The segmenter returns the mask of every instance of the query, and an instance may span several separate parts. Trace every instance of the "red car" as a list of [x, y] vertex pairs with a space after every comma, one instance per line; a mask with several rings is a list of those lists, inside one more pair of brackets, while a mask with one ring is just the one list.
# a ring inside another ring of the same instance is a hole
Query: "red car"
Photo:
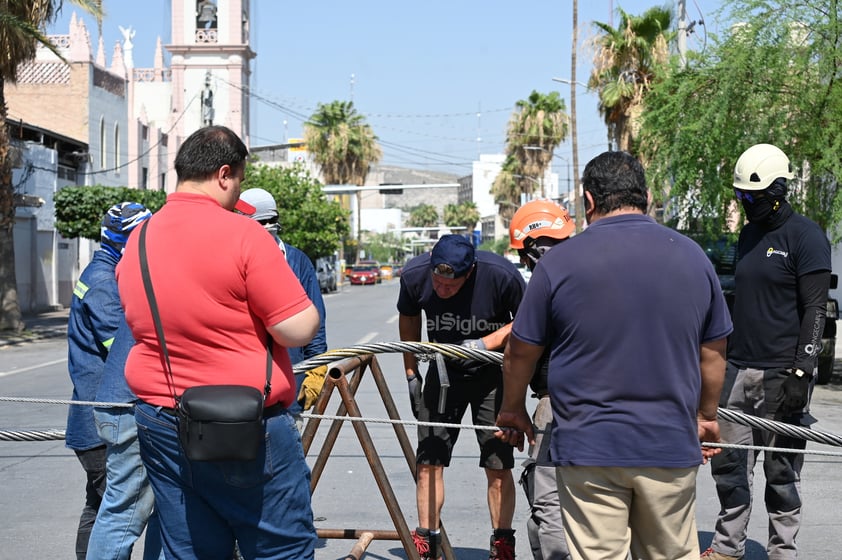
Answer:
[[349, 277], [350, 284], [357, 284], [361, 285], [370, 284], [377, 284], [379, 277], [379, 269], [373, 266], [365, 265], [357, 265], [352, 268]]

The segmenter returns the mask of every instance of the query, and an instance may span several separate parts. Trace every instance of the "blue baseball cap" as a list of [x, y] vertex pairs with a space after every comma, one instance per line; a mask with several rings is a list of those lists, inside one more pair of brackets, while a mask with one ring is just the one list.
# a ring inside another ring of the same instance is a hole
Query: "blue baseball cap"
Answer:
[[431, 256], [431, 264], [434, 274], [449, 278], [458, 278], [464, 276], [470, 271], [476, 260], [474, 248], [470, 240], [460, 235], [454, 234], [449, 234], [441, 237], [432, 249]]

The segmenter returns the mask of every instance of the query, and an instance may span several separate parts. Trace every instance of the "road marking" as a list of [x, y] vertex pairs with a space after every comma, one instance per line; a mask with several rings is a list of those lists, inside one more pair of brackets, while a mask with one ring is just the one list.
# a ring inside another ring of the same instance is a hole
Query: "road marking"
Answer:
[[366, 343], [372, 340], [376, 337], [378, 333], [376, 332], [370, 332], [364, 336], [356, 342], [357, 345], [361, 345]]
[[18, 369], [11, 370], [3, 372], [0, 372], [0, 377], [4, 377], [10, 375], [38, 369], [45, 367], [62, 363], [67, 361], [67, 357], [62, 359], [56, 360], [26, 367]]
[[388, 320], [387, 319], [387, 324], [391, 324], [398, 320], [399, 316], [400, 315], [396, 314]]

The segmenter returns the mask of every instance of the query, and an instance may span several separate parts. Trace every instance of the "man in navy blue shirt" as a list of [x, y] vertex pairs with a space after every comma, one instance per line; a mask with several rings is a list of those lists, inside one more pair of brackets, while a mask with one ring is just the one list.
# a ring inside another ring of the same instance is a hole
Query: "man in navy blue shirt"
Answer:
[[646, 216], [649, 195], [642, 165], [626, 152], [605, 152], [588, 163], [582, 177], [588, 229], [549, 250], [536, 264], [504, 354], [504, 402], [497, 420], [500, 438], [522, 447], [524, 432], [533, 444], [533, 427], [525, 407], [526, 389], [546, 348], [550, 350], [548, 386], [554, 417], [550, 455], [556, 467], [565, 533], [573, 560], [607, 558], [666, 558], [686, 560], [700, 556], [695, 517], [696, 475], [700, 464], [718, 451], [700, 445], [700, 441], [718, 441], [717, 404], [724, 377], [726, 339], [733, 325], [713, 266], [697, 243]]
[[[425, 313], [427, 339], [431, 342], [460, 344], [470, 348], [496, 350], [504, 346], [525, 287], [522, 276], [511, 262], [493, 253], [476, 251], [469, 240], [459, 235], [445, 235], [439, 239], [432, 251], [414, 258], [406, 265], [401, 276], [398, 304], [400, 340], [405, 341], [421, 341]], [[500, 366], [492, 363], [465, 363], [448, 359], [447, 372], [450, 382], [443, 413], [438, 412], [440, 384], [436, 363], [431, 363], [423, 384], [414, 353], [404, 353], [404, 360], [413, 412], [418, 419], [426, 422], [459, 423], [470, 405], [474, 425], [492, 426], [500, 403], [502, 382]], [[443, 469], [450, 464], [453, 448], [459, 435], [459, 429], [419, 426], [417, 455], [417, 502], [419, 526], [413, 533], [418, 551], [422, 558], [438, 558], [440, 539], [440, 513], [444, 500]], [[477, 430], [476, 435], [480, 448], [480, 466], [484, 468], [487, 479], [487, 496], [493, 529], [490, 558], [513, 558], [515, 541], [512, 527], [515, 499], [512, 471], [514, 464], [512, 448], [495, 439], [491, 431]]]

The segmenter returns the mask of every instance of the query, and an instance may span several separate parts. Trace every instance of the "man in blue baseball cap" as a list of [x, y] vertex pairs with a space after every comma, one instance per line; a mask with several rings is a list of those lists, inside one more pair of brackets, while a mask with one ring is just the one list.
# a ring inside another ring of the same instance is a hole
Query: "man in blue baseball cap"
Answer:
[[[514, 264], [494, 253], [475, 250], [470, 240], [460, 235], [443, 235], [431, 251], [409, 260], [401, 276], [398, 304], [400, 340], [405, 341], [422, 341], [422, 310], [426, 319], [427, 339], [432, 342], [460, 344], [465, 347], [483, 350], [500, 350], [505, 346], [513, 319], [525, 289], [524, 280]], [[423, 422], [459, 423], [470, 405], [473, 425], [493, 426], [501, 400], [502, 376], [500, 366], [494, 363], [447, 360], [447, 374], [450, 382], [443, 408], [439, 408], [440, 379], [436, 363], [432, 361], [423, 383], [415, 354], [404, 353], [404, 362], [413, 414]], [[417, 457], [417, 502], [419, 526], [413, 533], [416, 547], [422, 559], [438, 558], [440, 554], [440, 513], [444, 500], [443, 469], [450, 464], [453, 449], [460, 432], [453, 428], [419, 426]], [[514, 468], [513, 449], [500, 444], [489, 430], [478, 430], [475, 434], [480, 447], [480, 466], [484, 468], [487, 480], [487, 497], [492, 525], [490, 559], [514, 558], [515, 543], [512, 522], [515, 504]]]

